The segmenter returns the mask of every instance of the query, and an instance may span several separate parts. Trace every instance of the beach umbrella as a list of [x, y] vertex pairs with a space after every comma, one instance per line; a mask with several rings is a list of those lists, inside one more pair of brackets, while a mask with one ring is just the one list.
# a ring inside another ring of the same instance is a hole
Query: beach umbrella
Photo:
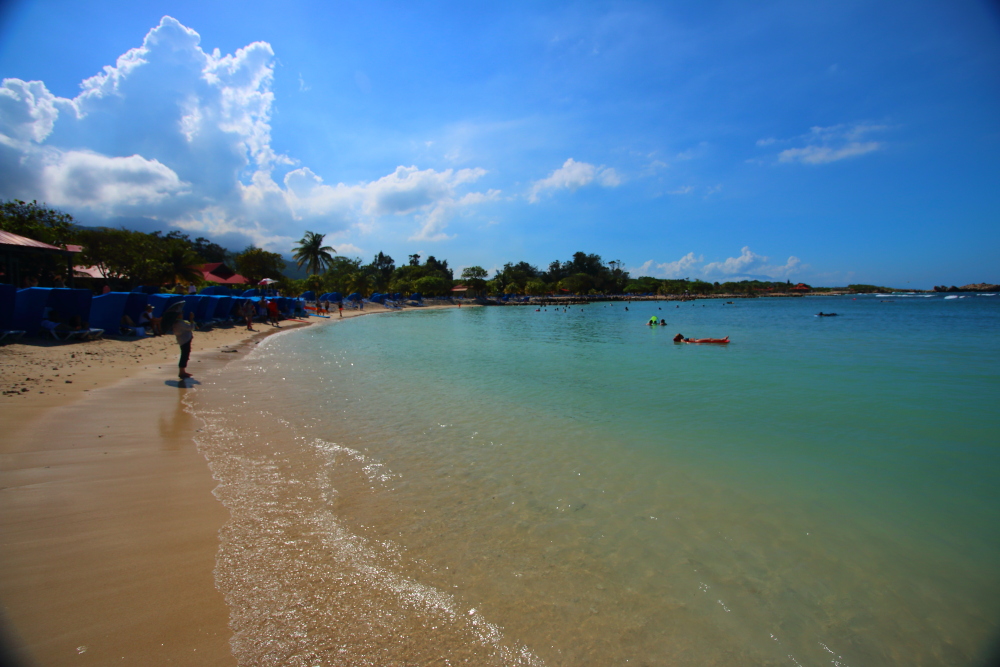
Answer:
[[261, 280], [259, 284], [264, 285], [269, 285], [277, 282], [279, 281], [275, 279], [265, 278]]
[[168, 307], [164, 312], [161, 322], [161, 330], [167, 334], [172, 333], [173, 326], [179, 319], [183, 319], [183, 310], [185, 306], [185, 301], [181, 300]]

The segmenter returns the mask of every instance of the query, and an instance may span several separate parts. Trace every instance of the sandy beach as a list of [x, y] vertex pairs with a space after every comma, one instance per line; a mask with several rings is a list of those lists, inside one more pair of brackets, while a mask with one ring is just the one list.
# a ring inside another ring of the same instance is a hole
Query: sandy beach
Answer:
[[[329, 324], [339, 319], [335, 312], [331, 320], [312, 318], [310, 323], [284, 322], [281, 328], [258, 324], [256, 334], [238, 326], [196, 333], [190, 371], [195, 377], [182, 385], [176, 378], [177, 346], [172, 336], [73, 343], [30, 341], [0, 347], [0, 569], [0, 599], [6, 643], [24, 664], [53, 665], [160, 664], [236, 664], [230, 650], [229, 612], [213, 580], [219, 530], [227, 519], [227, 512], [212, 494], [215, 483], [192, 438], [200, 424], [183, 409], [183, 394], [198, 387], [199, 374], [226, 364], [270, 334], [316, 323]], [[386, 311], [377, 305], [365, 311], [345, 311], [344, 318]]]

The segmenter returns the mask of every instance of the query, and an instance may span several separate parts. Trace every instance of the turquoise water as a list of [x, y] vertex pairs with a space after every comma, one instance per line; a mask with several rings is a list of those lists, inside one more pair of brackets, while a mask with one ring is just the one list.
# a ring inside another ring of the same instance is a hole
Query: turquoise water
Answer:
[[[217, 493], [234, 514], [220, 548], [218, 579], [234, 610], [235, 650], [242, 664], [594, 664], [972, 665], [1000, 634], [999, 350], [1000, 298], [859, 297], [641, 303], [550, 308], [470, 308], [377, 315], [274, 337], [197, 390], [191, 407], [207, 421], [199, 442], [221, 484]], [[730, 335], [729, 346], [673, 344], [674, 333], [695, 337]], [[667, 327], [643, 327], [652, 314], [668, 320]]]

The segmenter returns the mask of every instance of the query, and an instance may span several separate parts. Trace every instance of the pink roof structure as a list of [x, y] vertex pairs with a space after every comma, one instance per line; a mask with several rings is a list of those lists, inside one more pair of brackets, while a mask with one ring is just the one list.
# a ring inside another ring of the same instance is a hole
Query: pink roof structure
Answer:
[[197, 268], [202, 272], [204, 280], [214, 283], [224, 285], [229, 285], [248, 284], [248, 280], [231, 269], [223, 263], [208, 263]]
[[0, 245], [10, 245], [60, 251], [64, 250], [62, 248], [39, 241], [25, 237], [9, 232], [0, 230]]

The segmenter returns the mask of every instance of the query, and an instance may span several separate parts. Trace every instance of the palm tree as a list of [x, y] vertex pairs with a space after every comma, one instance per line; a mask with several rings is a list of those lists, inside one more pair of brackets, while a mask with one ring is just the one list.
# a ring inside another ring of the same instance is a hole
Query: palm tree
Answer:
[[162, 254], [162, 268], [166, 282], [183, 282], [193, 284], [202, 279], [203, 275], [198, 267], [202, 262], [201, 258], [187, 245], [181, 242], [170, 242]]
[[309, 274], [318, 274], [325, 270], [333, 261], [332, 252], [336, 252], [334, 248], [322, 245], [325, 235], [306, 230], [304, 237], [299, 242], [298, 247], [294, 249], [293, 257], [296, 261], [299, 268], [307, 265]]

